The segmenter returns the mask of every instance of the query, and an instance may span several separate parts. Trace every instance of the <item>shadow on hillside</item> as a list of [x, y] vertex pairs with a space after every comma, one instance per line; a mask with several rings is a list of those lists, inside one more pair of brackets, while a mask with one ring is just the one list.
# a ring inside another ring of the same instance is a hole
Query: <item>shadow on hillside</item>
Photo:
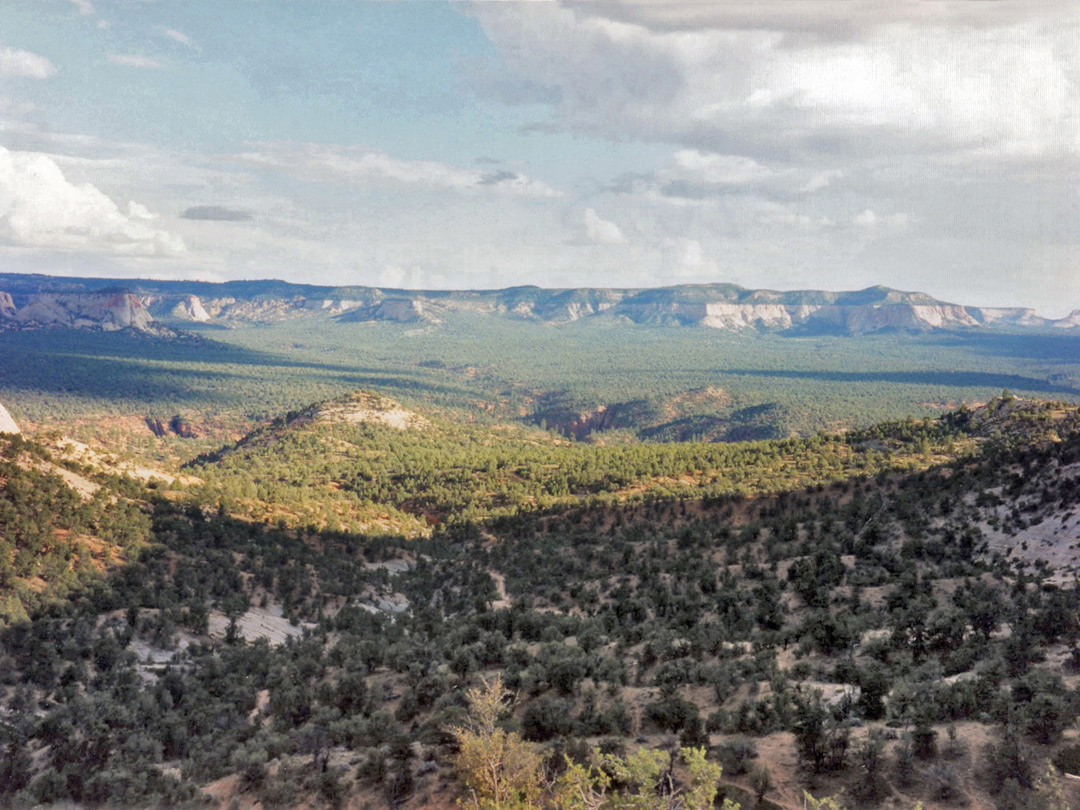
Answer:
[[923, 385], [965, 388], [986, 388], [1000, 390], [1007, 388], [1019, 392], [1080, 396], [1080, 388], [1053, 383], [1047, 380], [1023, 375], [968, 371], [880, 371], [788, 370], [738, 369], [723, 369], [723, 374], [763, 378], [771, 378], [842, 383], [887, 383], [909, 385]]
[[200, 403], [248, 400], [253, 392], [236, 390], [247, 385], [301, 394], [306, 384], [323, 386], [310, 399], [318, 399], [359, 388], [380, 388], [436, 396], [462, 397], [476, 394], [473, 389], [438, 380], [429, 371], [363, 367], [323, 362], [312, 362], [235, 346], [200, 337], [169, 340], [119, 333], [85, 332], [71, 330], [0, 331], [0, 388], [7, 390], [75, 395], [114, 401]]
[[955, 332], [928, 338], [928, 342], [938, 345], [956, 347], [991, 356], [1022, 358], [1050, 362], [1080, 363], [1080, 329], [1076, 334], [1023, 334], [972, 332]]

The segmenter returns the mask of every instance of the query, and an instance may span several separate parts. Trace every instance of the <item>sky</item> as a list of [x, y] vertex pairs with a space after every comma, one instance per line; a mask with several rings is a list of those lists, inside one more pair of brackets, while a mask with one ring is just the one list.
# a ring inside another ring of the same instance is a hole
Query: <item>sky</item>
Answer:
[[1058, 0], [732, 0], [710, 3], [655, 2], [267, 0], [0, 0], [0, 268], [12, 272], [213, 280], [272, 277], [318, 284], [440, 288], [647, 286], [728, 281], [751, 288], [848, 290], [881, 284], [965, 304], [1032, 307], [1053, 318], [1080, 307], [1080, 2]]

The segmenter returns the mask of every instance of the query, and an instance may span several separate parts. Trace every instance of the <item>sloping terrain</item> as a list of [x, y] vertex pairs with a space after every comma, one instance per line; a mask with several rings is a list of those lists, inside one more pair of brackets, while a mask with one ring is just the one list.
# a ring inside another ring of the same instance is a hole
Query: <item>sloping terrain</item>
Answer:
[[[115, 504], [144, 504], [150, 543], [138, 556], [0, 637], [4, 734], [0, 787], [11, 801], [173, 805], [194, 799], [203, 786], [220, 801], [246, 807], [376, 804], [412, 808], [449, 805], [458, 789], [450, 727], [462, 723], [464, 688], [498, 672], [518, 698], [509, 727], [533, 743], [555, 771], [598, 746], [607, 752], [703, 745], [724, 768], [721, 791], [749, 806], [767, 768], [765, 796], [775, 807], [796, 808], [804, 789], [836, 795], [849, 807], [1047, 807], [1046, 758], [1068, 771], [1080, 756], [1072, 725], [1080, 710], [1080, 596], [1072, 582], [1055, 584], [1053, 567], [996, 552], [986, 525], [1017, 541], [1032, 524], [1080, 507], [1074, 471], [1080, 462], [1080, 414], [1071, 406], [1002, 398], [934, 420], [906, 420], [840, 436], [751, 444], [598, 447], [555, 441], [548, 434], [457, 425], [430, 414], [423, 430], [363, 422], [282, 419], [271, 441], [248, 442], [198, 466], [206, 489], [152, 493], [129, 481]], [[378, 509], [434, 509], [439, 519], [411, 538], [253, 514], [225, 493], [247, 479], [285, 511], [347, 491]], [[30, 495], [10, 482], [34, 473], [14, 464], [0, 493], [16, 503]], [[354, 398], [376, 413], [394, 412], [393, 403]], [[303, 411], [341, 413], [340, 402]], [[1061, 542], [1080, 541], [1071, 520]]]

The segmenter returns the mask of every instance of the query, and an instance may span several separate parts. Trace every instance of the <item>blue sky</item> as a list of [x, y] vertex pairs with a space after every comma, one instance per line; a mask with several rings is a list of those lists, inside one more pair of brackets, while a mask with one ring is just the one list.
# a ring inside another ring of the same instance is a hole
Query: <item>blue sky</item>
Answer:
[[753, 287], [852, 289], [880, 283], [966, 303], [1031, 306], [1053, 316], [1080, 306], [1080, 87], [1079, 20], [1073, 4], [995, 2], [805, 3], [733, 0], [727, 3], [397, 2], [253, 0], [37, 0], [0, 3], [0, 247], [6, 270], [209, 279], [274, 277], [317, 282], [425, 287], [604, 286], [729, 281]]

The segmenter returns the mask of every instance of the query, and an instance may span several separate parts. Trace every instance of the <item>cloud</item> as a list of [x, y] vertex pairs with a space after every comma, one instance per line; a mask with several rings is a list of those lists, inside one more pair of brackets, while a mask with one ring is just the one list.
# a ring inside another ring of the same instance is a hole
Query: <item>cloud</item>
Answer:
[[132, 200], [128, 202], [128, 217], [132, 219], [152, 220], [157, 219], [159, 215], [153, 213], [144, 206]]
[[195, 43], [184, 33], [174, 29], [162, 27], [159, 30], [162, 35], [189, 48], [196, 48]]
[[80, 14], [85, 16], [90, 15], [95, 11], [91, 0], [71, 0], [72, 4], [77, 7]]
[[148, 69], [160, 69], [164, 67], [162, 63], [152, 58], [140, 55], [111, 53], [106, 57], [110, 63], [121, 66]]
[[201, 205], [188, 208], [180, 214], [181, 218], [192, 220], [223, 221], [247, 221], [252, 219], [251, 213], [245, 210], [215, 205]]
[[149, 227], [144, 221], [153, 215], [138, 203], [130, 202], [126, 216], [111, 199], [90, 183], [78, 185], [69, 182], [56, 162], [49, 156], [38, 153], [16, 152], [0, 147], [0, 240], [13, 245], [64, 250], [90, 250], [125, 256], [168, 256], [180, 254], [186, 249], [179, 235]]
[[661, 193], [668, 196], [692, 199], [701, 199], [709, 196], [750, 191], [768, 196], [791, 197], [813, 193], [826, 187], [841, 174], [840, 170], [779, 164], [767, 165], [745, 155], [711, 153], [696, 149], [684, 149], [676, 152], [671, 163], [656, 172], [654, 179]]
[[715, 261], [707, 257], [699, 241], [688, 238], [666, 239], [661, 250], [661, 278], [667, 280], [674, 276], [674, 281], [685, 280], [689, 278], [703, 280], [715, 280], [719, 268]]
[[45, 79], [55, 75], [56, 69], [49, 59], [27, 51], [10, 48], [0, 48], [0, 78], [17, 77]]
[[[868, 155], [901, 152], [957, 151], [1025, 156], [1080, 152], [1080, 136], [1074, 123], [1080, 115], [1080, 15], [1067, 4], [965, 3], [899, 3], [903, 13], [880, 12], [880, 4], [796, 2], [752, 4], [604, 3], [477, 3], [470, 7], [499, 54], [507, 82], [541, 83], [551, 91], [550, 107], [557, 125], [614, 139], [673, 142], [710, 152], [774, 157], [840, 153]], [[829, 31], [852, 7], [859, 11], [858, 24], [838, 37]], [[985, 8], [1001, 6], [981, 24], [971, 23]], [[930, 6], [940, 10], [916, 20]]]
[[348, 185], [361, 188], [410, 188], [467, 192], [485, 192], [528, 197], [558, 197], [562, 193], [543, 182], [506, 169], [486, 172], [454, 167], [440, 162], [398, 159], [387, 154], [354, 147], [320, 144], [279, 142], [259, 144], [259, 151], [244, 154], [240, 157], [249, 163], [277, 170], [303, 180]]
[[583, 235], [589, 243], [605, 245], [611, 245], [622, 244], [626, 242], [626, 238], [621, 229], [613, 222], [602, 219], [593, 208], [586, 208], [583, 214]]
[[39, 107], [31, 102], [23, 102], [15, 101], [5, 96], [0, 96], [0, 115], [5, 115], [14, 118], [21, 118], [39, 109]]
[[852, 218], [853, 224], [860, 228], [873, 231], [874, 230], [900, 231], [906, 228], [909, 222], [909, 217], [903, 213], [898, 213], [885, 216], [880, 215], [871, 209], [866, 209]]

